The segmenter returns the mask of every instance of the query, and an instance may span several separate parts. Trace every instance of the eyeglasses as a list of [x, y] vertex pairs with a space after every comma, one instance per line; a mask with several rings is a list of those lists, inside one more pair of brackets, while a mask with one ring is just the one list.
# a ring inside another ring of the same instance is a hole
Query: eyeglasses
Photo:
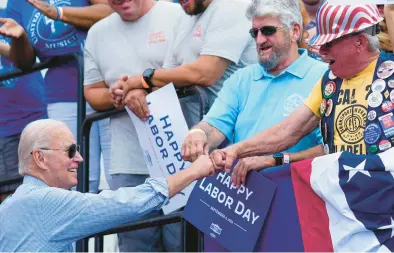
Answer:
[[348, 34], [338, 38], [326, 43], [321, 46], [322, 47], [326, 49], [329, 49], [330, 48], [335, 44], [347, 38], [353, 37], [354, 36], [359, 35], [363, 32], [361, 31], [362, 32], [357, 32]]
[[250, 35], [253, 39], [257, 38], [258, 34], [258, 30], [259, 31], [265, 36], [271, 36], [275, 34], [277, 32], [278, 28], [283, 28], [283, 26], [264, 26], [260, 28], [251, 28], [249, 31]]
[[[75, 157], [77, 151], [78, 153], [80, 149], [80, 146], [76, 144], [71, 144], [68, 149], [64, 150], [62, 149], [58, 149], [42, 148], [38, 148], [36, 149], [45, 150], [50, 150], [59, 151], [63, 151], [68, 153], [68, 157], [71, 159]], [[33, 152], [30, 153], [33, 154]]]

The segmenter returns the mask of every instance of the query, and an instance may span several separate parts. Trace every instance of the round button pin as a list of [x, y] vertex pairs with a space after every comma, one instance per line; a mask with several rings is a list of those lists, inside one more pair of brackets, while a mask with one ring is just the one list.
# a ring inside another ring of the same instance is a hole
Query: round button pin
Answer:
[[381, 109], [382, 107], [382, 111], [386, 113], [387, 112], [389, 112], [393, 110], [394, 108], [394, 104], [390, 101], [384, 101], [382, 104]]
[[327, 102], [326, 99], [323, 99], [320, 105], [320, 112], [322, 116], [325, 114], [327, 106]]
[[325, 144], [324, 147], [324, 153], [328, 155], [330, 152], [328, 144]]
[[369, 121], [374, 121], [372, 120], [376, 119], [377, 114], [376, 111], [372, 110], [370, 112], [369, 110], [367, 117]]
[[372, 87], [371, 88], [373, 92], [378, 92], [380, 93], [384, 91], [386, 87], [386, 82], [382, 79], [378, 79], [376, 80], [372, 83]]
[[390, 141], [386, 140], [383, 140], [379, 142], [379, 150], [384, 151], [390, 148], [391, 148], [391, 144]]
[[364, 131], [364, 142], [370, 145], [375, 144], [379, 139], [381, 135], [381, 130], [378, 124], [373, 123], [368, 125], [367, 126]]
[[372, 145], [370, 148], [370, 153], [376, 153], [378, 151], [378, 147], [376, 145]]
[[394, 88], [394, 80], [389, 80], [388, 83], [388, 87], [393, 88]]
[[326, 110], [325, 115], [327, 117], [329, 117], [332, 111], [333, 107], [333, 103], [332, 99], [329, 99], [327, 102], [326, 106]]
[[327, 99], [332, 97], [336, 90], [336, 84], [332, 81], [330, 81], [325, 84], [325, 86], [323, 96], [324, 98], [328, 98]]
[[390, 93], [390, 101], [394, 103], [394, 91], [393, 89]]
[[372, 92], [368, 97], [368, 105], [373, 108], [375, 108], [382, 104], [383, 100], [383, 95], [380, 93], [376, 92]]
[[385, 79], [391, 76], [394, 72], [394, 62], [392, 61], [385, 61], [378, 67], [377, 76], [381, 79]]
[[329, 79], [333, 80], [337, 78], [332, 72], [333, 71], [330, 71], [328, 76], [329, 78]]

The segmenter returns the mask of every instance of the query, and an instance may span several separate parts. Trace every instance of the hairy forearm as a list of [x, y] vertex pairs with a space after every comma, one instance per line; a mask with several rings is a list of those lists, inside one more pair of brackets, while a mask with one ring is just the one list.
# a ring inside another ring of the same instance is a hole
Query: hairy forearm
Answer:
[[[172, 175], [167, 177], [167, 181], [169, 193], [169, 198], [173, 197], [175, 195], [194, 181], [198, 179], [198, 175], [190, 168], [186, 168], [188, 169], [182, 170]], [[194, 164], [190, 165], [193, 166], [193, 165]]]
[[35, 53], [26, 33], [19, 38], [17, 39], [12, 39], [11, 44], [10, 54], [10, 58], [17, 67], [23, 70], [29, 69], [34, 65], [35, 61]]
[[236, 144], [239, 158], [246, 157], [254, 156], [271, 154], [285, 150], [291, 147], [296, 144], [299, 139], [299, 135], [295, 134], [291, 135], [287, 133], [286, 129], [281, 123], [273, 127], [260, 133], [249, 139]]
[[211, 151], [219, 146], [226, 138], [224, 134], [222, 133], [217, 129], [206, 122], [200, 122], [200, 123], [193, 127], [193, 129], [200, 129], [204, 131], [207, 137], [207, 140], [210, 151]]
[[61, 20], [64, 22], [83, 29], [88, 29], [92, 26], [97, 22], [111, 14], [113, 11], [108, 5], [104, 4], [95, 4], [90, 6], [82, 7], [63, 7], [63, 16]]
[[292, 153], [289, 154], [290, 162], [295, 162], [304, 160], [321, 156], [325, 154], [324, 151], [323, 145], [318, 145], [300, 152]]
[[102, 111], [111, 109], [115, 108], [111, 100], [110, 94], [108, 88], [95, 88], [87, 89], [85, 86], [85, 97], [87, 101], [92, 108], [97, 111]]
[[217, 56], [207, 55], [202, 55], [193, 62], [185, 64], [181, 66], [171, 69], [161, 69], [156, 71], [152, 79], [153, 84], [160, 87], [169, 83], [173, 82], [176, 87], [180, 87], [194, 85], [199, 85], [204, 87], [208, 87], [214, 84], [221, 78], [231, 62], [228, 60]]
[[239, 158], [253, 156], [271, 154], [285, 150], [293, 146], [304, 136], [316, 128], [320, 119], [313, 115], [311, 111], [305, 107], [301, 109], [300, 113], [304, 113], [307, 112], [306, 116], [299, 117], [297, 114], [290, 116], [285, 120], [262, 132], [247, 140], [234, 144], [236, 147], [238, 156]]
[[206, 86], [207, 84], [205, 79], [199, 69], [194, 68], [189, 64], [188, 64], [172, 69], [160, 69], [156, 70], [154, 75], [152, 79], [152, 82], [155, 86], [160, 87], [172, 82], [175, 86], [179, 88], [193, 85], [197, 85]]

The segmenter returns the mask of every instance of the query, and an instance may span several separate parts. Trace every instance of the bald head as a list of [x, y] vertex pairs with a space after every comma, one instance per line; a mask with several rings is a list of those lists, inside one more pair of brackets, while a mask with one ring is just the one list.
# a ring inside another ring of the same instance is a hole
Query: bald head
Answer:
[[50, 146], [52, 140], [56, 140], [58, 136], [65, 132], [71, 132], [63, 122], [50, 119], [43, 119], [32, 122], [26, 126], [22, 132], [20, 140], [18, 149], [19, 163], [19, 174], [23, 175], [27, 174], [30, 164], [32, 160], [31, 152], [35, 149]]

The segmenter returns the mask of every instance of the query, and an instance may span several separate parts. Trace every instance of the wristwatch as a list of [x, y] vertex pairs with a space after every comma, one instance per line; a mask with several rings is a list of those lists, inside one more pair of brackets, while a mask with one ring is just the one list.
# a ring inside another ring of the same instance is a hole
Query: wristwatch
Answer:
[[283, 164], [284, 156], [284, 154], [282, 153], [277, 153], [273, 154], [273, 157], [275, 161], [275, 166], [278, 166]]
[[149, 68], [145, 70], [142, 75], [143, 79], [149, 87], [149, 89], [152, 89], [154, 86], [152, 82], [151, 83], [151, 78], [153, 77], [155, 70], [156, 69]]

